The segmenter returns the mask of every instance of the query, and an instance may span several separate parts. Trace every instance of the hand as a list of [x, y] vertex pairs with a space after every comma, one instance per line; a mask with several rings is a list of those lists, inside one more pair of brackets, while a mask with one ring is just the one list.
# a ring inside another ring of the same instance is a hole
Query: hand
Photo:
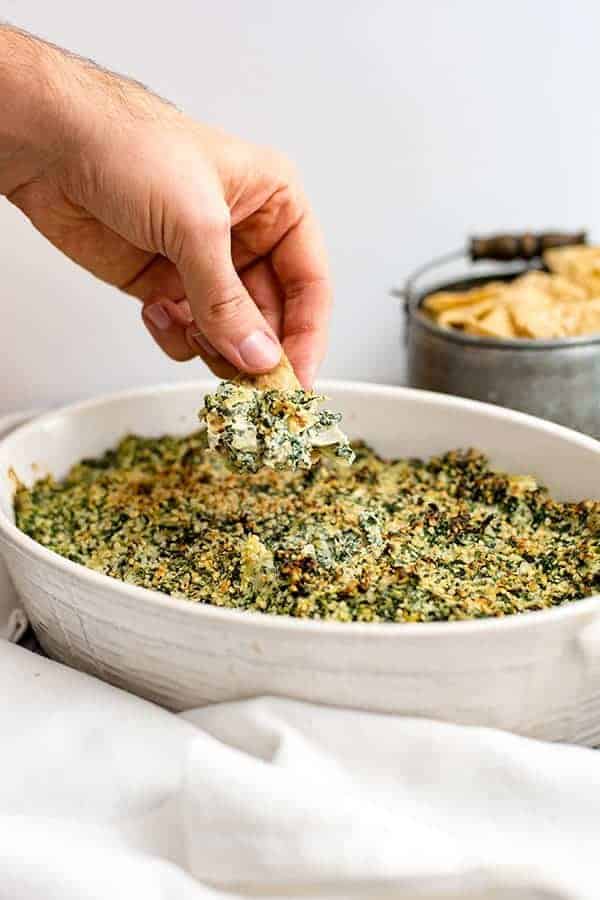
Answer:
[[[315, 220], [289, 161], [271, 150], [256, 147], [194, 121], [138, 85], [21, 34], [0, 27], [0, 94], [17, 93], [16, 112], [22, 122], [7, 136], [0, 131], [0, 161], [4, 159], [0, 189], [55, 246], [90, 272], [143, 301], [143, 321], [161, 348], [175, 360], [187, 360], [198, 353], [219, 376], [230, 376], [236, 370], [264, 373], [278, 364], [282, 344], [303, 385], [310, 386], [325, 351], [331, 292], [324, 249]], [[12, 76], [1, 64], [7, 41], [12, 50]], [[27, 55], [15, 87], [14, 62]], [[25, 111], [18, 98], [24, 90], [28, 99]], [[0, 115], [7, 117], [6, 101], [0, 101]], [[31, 70], [40, 75], [29, 84]]]

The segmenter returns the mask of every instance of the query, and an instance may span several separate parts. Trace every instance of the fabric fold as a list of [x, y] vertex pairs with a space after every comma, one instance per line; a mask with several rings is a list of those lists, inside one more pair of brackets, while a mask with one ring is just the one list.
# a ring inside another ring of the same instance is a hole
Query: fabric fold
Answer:
[[414, 900], [598, 900], [600, 833], [600, 758], [596, 751], [544, 743], [486, 729], [322, 707], [278, 698], [260, 698], [193, 710], [177, 716], [104, 683], [5, 642], [0, 642], [0, 683], [3, 689], [0, 753], [0, 900], [72, 900], [128, 897], [149, 900], [203, 900], [207, 898], [354, 898]]

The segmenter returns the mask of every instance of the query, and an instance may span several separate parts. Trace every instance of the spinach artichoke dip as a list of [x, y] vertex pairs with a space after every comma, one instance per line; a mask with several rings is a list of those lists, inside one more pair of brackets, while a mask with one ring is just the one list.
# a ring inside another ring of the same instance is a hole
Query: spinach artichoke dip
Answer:
[[316, 619], [371, 622], [423, 622], [499, 616], [562, 605], [594, 593], [600, 586], [600, 502], [558, 503], [531, 477], [498, 473], [475, 451], [454, 451], [428, 461], [412, 459], [382, 460], [366, 444], [354, 443], [355, 462], [350, 466], [334, 454], [320, 457], [307, 469], [303, 448], [293, 452], [297, 468], [279, 470], [280, 448], [265, 445], [260, 452], [273, 463], [255, 470], [254, 445], [238, 441], [234, 429], [226, 439], [239, 457], [241, 471], [234, 471], [220, 454], [207, 449], [205, 434], [153, 439], [130, 435], [101, 457], [82, 461], [60, 482], [47, 477], [28, 488], [20, 486], [15, 499], [17, 525], [29, 536], [64, 557], [116, 578], [193, 602]]
[[318, 454], [328, 451], [350, 464], [354, 458], [354, 453], [339, 426], [341, 415], [320, 408], [325, 397], [301, 388], [290, 390], [261, 390], [248, 385], [230, 381], [220, 383], [215, 393], [207, 395], [199, 417], [206, 425], [208, 447], [223, 454], [232, 469], [241, 472], [256, 472], [261, 468], [283, 469], [310, 468]]

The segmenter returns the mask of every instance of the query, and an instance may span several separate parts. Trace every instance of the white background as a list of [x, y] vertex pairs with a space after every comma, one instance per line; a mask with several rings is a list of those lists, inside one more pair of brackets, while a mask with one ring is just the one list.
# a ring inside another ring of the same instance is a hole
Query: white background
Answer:
[[[276, 145], [297, 160], [327, 236], [336, 284], [336, 308], [325, 374], [398, 382], [403, 374], [399, 310], [387, 291], [417, 263], [462, 244], [467, 233], [506, 227], [587, 226], [600, 238], [600, 112], [600, 4], [592, 0], [504, 0], [500, 4], [478, 0], [388, 0], [200, 0], [75, 2], [71, 0], [0, 0], [0, 16], [145, 82], [196, 117], [219, 124], [249, 139]], [[195, 376], [203, 371], [197, 360], [181, 366], [162, 357], [140, 324], [137, 303], [94, 280], [55, 252], [6, 201], [0, 201], [0, 410], [64, 401], [111, 388]]]

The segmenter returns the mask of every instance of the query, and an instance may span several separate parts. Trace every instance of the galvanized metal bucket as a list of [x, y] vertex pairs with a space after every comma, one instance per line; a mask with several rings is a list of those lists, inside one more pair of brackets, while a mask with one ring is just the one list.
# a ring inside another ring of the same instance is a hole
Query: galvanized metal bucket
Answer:
[[[469, 250], [451, 254], [427, 264], [411, 275], [403, 289], [392, 292], [403, 298], [406, 317], [405, 334], [407, 345], [407, 379], [410, 386], [484, 401], [522, 411], [562, 424], [600, 439], [600, 334], [551, 340], [497, 339], [475, 336], [437, 325], [422, 309], [422, 302], [428, 294], [438, 290], [464, 290], [490, 280], [510, 280], [530, 268], [542, 268], [541, 253], [545, 247], [585, 242], [585, 234], [571, 235], [535, 235], [501, 236], [488, 239], [472, 239]], [[468, 258], [470, 263], [488, 260], [503, 261], [505, 266], [486, 271], [486, 275], [472, 274], [448, 281], [426, 282], [443, 266], [460, 258]], [[513, 241], [513, 252], [508, 245], [509, 239]]]

